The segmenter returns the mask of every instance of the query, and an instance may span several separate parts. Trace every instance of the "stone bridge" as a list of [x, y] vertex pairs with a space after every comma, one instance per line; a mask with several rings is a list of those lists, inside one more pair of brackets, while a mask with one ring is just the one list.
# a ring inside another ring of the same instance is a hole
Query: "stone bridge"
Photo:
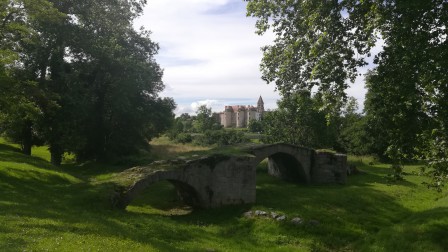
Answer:
[[317, 151], [312, 149], [286, 144], [273, 144], [271, 145], [256, 145], [242, 148], [241, 155], [222, 155], [218, 154], [191, 160], [180, 159], [168, 161], [157, 161], [147, 166], [137, 167], [126, 170], [120, 176], [129, 178], [133, 182], [122, 191], [114, 195], [114, 206], [124, 209], [138, 195], [150, 185], [163, 180], [167, 180], [175, 186], [181, 199], [187, 204], [195, 207], [210, 208], [219, 207], [224, 205], [254, 203], [256, 199], [256, 168], [261, 161], [268, 158], [268, 174], [290, 182], [306, 184], [345, 183], [346, 177], [346, 155]]

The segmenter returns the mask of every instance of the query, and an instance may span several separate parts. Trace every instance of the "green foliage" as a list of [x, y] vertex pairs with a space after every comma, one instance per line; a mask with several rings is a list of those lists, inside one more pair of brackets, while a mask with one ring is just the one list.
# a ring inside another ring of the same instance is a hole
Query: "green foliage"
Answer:
[[[259, 34], [271, 29], [276, 36], [273, 45], [263, 47], [264, 55], [261, 65], [263, 78], [269, 83], [273, 81], [284, 98], [300, 89], [312, 90], [316, 86], [318, 93], [322, 95], [322, 107], [326, 109], [328, 114], [337, 113], [344, 104], [347, 80], [354, 81], [358, 68], [366, 64], [365, 58], [371, 55], [371, 48], [379, 37], [384, 42], [383, 51], [376, 55], [373, 62], [378, 65], [367, 77], [366, 81], [368, 90], [365, 107], [366, 111], [367, 138], [374, 140], [368, 148], [376, 154], [393, 160], [394, 167], [399, 167], [402, 162], [417, 157], [432, 162], [438, 158], [434, 153], [439, 153], [436, 143], [439, 139], [448, 140], [448, 89], [446, 84], [448, 80], [448, 49], [447, 44], [448, 6], [445, 0], [375, 1], [281, 1], [247, 0], [247, 15], [258, 18], [256, 25]], [[429, 132], [438, 131], [437, 138]], [[421, 151], [430, 148], [436, 148], [431, 151]]]
[[251, 119], [249, 122], [248, 128], [249, 132], [255, 133], [259, 133], [263, 132], [263, 125], [261, 121], [259, 120]]
[[[158, 50], [158, 45], [150, 40], [149, 31], [142, 30], [137, 31], [132, 27], [133, 20], [141, 14], [145, 1], [136, 0], [124, 1], [107, 1], [101, 4], [82, 1], [17, 0], [0, 2], [7, 10], [0, 12], [0, 17], [3, 21], [0, 31], [3, 43], [0, 48], [0, 79], [9, 79], [1, 84], [7, 88], [0, 95], [0, 106], [10, 108], [2, 111], [3, 129], [8, 133], [18, 129], [16, 125], [24, 124], [26, 131], [21, 129], [22, 134], [13, 133], [17, 142], [33, 143], [30, 137], [36, 134], [48, 143], [54, 164], [60, 163], [62, 154], [66, 151], [74, 152], [79, 160], [94, 159], [107, 159], [118, 156], [129, 155], [147, 147], [149, 140], [169, 128], [174, 117], [173, 110], [175, 106], [173, 99], [157, 97], [164, 87], [161, 80], [162, 71], [153, 58]], [[14, 64], [3, 59], [12, 54], [16, 55]], [[7, 105], [9, 97], [13, 97], [20, 103]], [[34, 83], [32, 89], [28, 83]]]
[[193, 121], [193, 125], [196, 132], [201, 133], [202, 133], [208, 130], [218, 130], [222, 128], [222, 127], [218, 122], [214, 116], [211, 111], [211, 108], [209, 108], [205, 105], [200, 105], [196, 112], [196, 114], [197, 114]]
[[362, 155], [371, 154], [371, 145], [373, 140], [371, 139], [366, 130], [367, 126], [367, 121], [365, 116], [356, 113], [352, 114], [344, 115], [341, 119], [342, 123], [340, 132], [338, 136], [338, 143], [341, 148], [346, 152], [352, 154], [358, 155]]
[[264, 136], [261, 141], [268, 143], [282, 142], [315, 148], [332, 148], [336, 142], [336, 136], [334, 132], [336, 124], [327, 124], [326, 113], [318, 109], [321, 103], [320, 96], [311, 96], [310, 92], [303, 90], [302, 91], [293, 93], [283, 98], [278, 103], [278, 109], [270, 112], [265, 113], [262, 120]]
[[[194, 138], [194, 142], [199, 145], [206, 146], [215, 144], [222, 145], [226, 145], [230, 142], [234, 141], [232, 136], [225, 136], [225, 134], [217, 133], [222, 127], [217, 120], [215, 114], [212, 114], [211, 109], [204, 105], [202, 105], [198, 108], [196, 116], [191, 116], [187, 114], [183, 114], [175, 119], [174, 124], [168, 132], [168, 137], [173, 141], [177, 143], [183, 143], [183, 144], [192, 142]], [[195, 137], [192, 136], [192, 133], [196, 135]]]
[[245, 136], [243, 132], [235, 130], [225, 130], [221, 129], [223, 130], [209, 130], [204, 133], [205, 134], [199, 135], [194, 139], [194, 143], [205, 146], [214, 145], [223, 146], [228, 145], [232, 145], [242, 143], [249, 142], [249, 139]]
[[371, 148], [373, 140], [367, 133], [367, 121], [366, 117], [358, 112], [358, 105], [356, 99], [353, 97], [349, 97], [348, 101], [345, 105], [341, 114], [338, 119], [340, 123], [340, 129], [338, 133], [337, 140], [338, 145], [342, 151], [350, 154], [361, 155], [366, 155], [371, 154]]
[[[448, 75], [443, 66], [448, 66], [446, 40], [447, 33], [446, 28], [448, 17], [448, 6], [440, 1], [409, 1], [403, 2], [397, 1], [396, 4], [390, 4], [382, 12], [383, 18], [388, 21], [379, 25], [385, 43], [384, 50], [375, 59], [378, 65], [375, 70], [368, 75], [367, 81], [368, 93], [366, 99], [366, 109], [371, 135], [377, 138], [374, 152], [380, 155], [385, 155], [395, 163], [394, 167], [398, 168], [403, 161], [416, 158], [429, 161], [429, 169], [433, 169], [434, 179], [438, 181], [439, 174], [443, 174], [443, 168], [437, 165], [431, 165], [437, 163], [444, 163], [442, 156], [434, 153], [440, 153], [438, 144], [433, 144], [448, 138], [447, 133], [445, 129], [448, 121], [447, 113], [448, 105], [446, 101], [448, 92], [445, 84], [448, 80]], [[430, 132], [440, 132], [434, 135]]]
[[186, 143], [190, 143], [194, 140], [193, 139], [190, 133], [181, 133], [177, 134], [177, 135], [174, 140], [176, 143], [180, 143], [184, 144]]
[[[366, 64], [363, 57], [369, 53], [370, 47], [374, 44], [375, 38], [372, 33], [373, 29], [369, 20], [375, 12], [376, 1], [281, 1], [247, 0], [247, 15], [259, 18], [256, 23], [257, 33], [262, 34], [269, 30], [273, 31], [275, 35], [274, 44], [263, 48], [264, 53], [261, 65], [262, 77], [267, 83], [275, 83], [282, 96], [304, 89], [311, 90], [314, 86], [318, 86], [318, 92], [325, 97], [323, 105], [328, 106], [335, 110], [340, 109], [340, 100], [346, 97], [347, 79], [354, 81], [357, 74], [357, 68]], [[343, 15], [344, 11], [348, 15]]]
[[36, 83], [20, 83], [14, 80], [8, 83], [2, 83], [5, 87], [5, 93], [8, 94], [3, 97], [0, 107], [3, 107], [0, 111], [0, 132], [10, 140], [20, 144], [23, 153], [30, 155], [31, 147], [34, 144], [41, 144], [41, 139], [37, 131], [33, 127], [33, 121], [38, 121], [41, 117], [42, 110], [37, 106], [36, 102], [32, 97], [31, 93], [36, 90]]
[[205, 105], [200, 105], [202, 106], [199, 106], [196, 112], [197, 115], [196, 116], [194, 124], [195, 127], [198, 132], [204, 132], [207, 130], [211, 129], [212, 125], [211, 114], [212, 116], [211, 108], [209, 108]]
[[[39, 144], [41, 136], [34, 125], [34, 122], [42, 118], [43, 109], [38, 105], [48, 98], [45, 93], [39, 86], [35, 80], [23, 78], [24, 74], [22, 70], [28, 66], [22, 59], [27, 56], [27, 49], [39, 43], [35, 38], [38, 34], [35, 24], [44, 18], [49, 25], [53, 25], [63, 19], [64, 15], [54, 8], [52, 4], [45, 0], [38, 0], [34, 1], [26, 0], [20, 0], [8, 1], [2, 0], [0, 3], [0, 39], [2, 42], [0, 45], [0, 91], [0, 132], [10, 139], [21, 144], [23, 153], [30, 154], [32, 144]], [[46, 106], [51, 106], [53, 102], [46, 100]]]
[[2, 42], [0, 45], [0, 69], [4, 70], [4, 67], [9, 68], [18, 59], [21, 52], [23, 52], [23, 43], [33, 43], [32, 36], [36, 34], [37, 31], [33, 28], [33, 23], [44, 18], [48, 22], [56, 22], [61, 20], [65, 16], [55, 8], [52, 3], [46, 0], [0, 0], [0, 37]]
[[438, 129], [434, 129], [431, 133], [426, 132], [423, 134], [430, 134], [430, 136], [422, 136], [422, 139], [429, 141], [424, 144], [425, 148], [421, 150], [422, 156], [426, 158], [428, 171], [432, 178], [432, 181], [425, 183], [429, 188], [433, 188], [440, 192], [441, 192], [443, 187], [448, 183], [448, 141], [446, 140], [447, 132], [442, 132]]

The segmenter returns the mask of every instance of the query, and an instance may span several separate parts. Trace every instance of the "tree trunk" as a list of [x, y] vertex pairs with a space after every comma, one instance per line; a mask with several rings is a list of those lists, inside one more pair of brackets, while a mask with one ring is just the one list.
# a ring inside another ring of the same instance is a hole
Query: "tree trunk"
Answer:
[[31, 155], [32, 139], [32, 124], [30, 121], [26, 121], [24, 126], [22, 129], [22, 153], [26, 155]]
[[56, 166], [60, 166], [62, 161], [63, 151], [63, 149], [58, 145], [51, 145], [50, 148], [51, 160], [51, 164], [55, 165]]

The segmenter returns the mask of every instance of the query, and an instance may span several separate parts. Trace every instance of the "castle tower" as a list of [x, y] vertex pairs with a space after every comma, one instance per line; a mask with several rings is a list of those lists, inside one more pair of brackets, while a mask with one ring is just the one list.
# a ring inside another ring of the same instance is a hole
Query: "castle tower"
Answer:
[[257, 103], [257, 111], [260, 115], [263, 114], [264, 110], [264, 103], [262, 98], [261, 95], [260, 96]]

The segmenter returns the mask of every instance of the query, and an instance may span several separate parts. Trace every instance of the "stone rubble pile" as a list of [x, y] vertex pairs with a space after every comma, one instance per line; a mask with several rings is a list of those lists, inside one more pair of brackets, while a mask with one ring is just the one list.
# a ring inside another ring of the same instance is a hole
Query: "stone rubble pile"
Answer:
[[[269, 212], [260, 210], [256, 210], [254, 211], [248, 211], [244, 213], [243, 214], [244, 217], [249, 218], [265, 218], [272, 219], [278, 221], [285, 221], [289, 218], [285, 215], [280, 214], [273, 211]], [[297, 225], [317, 226], [320, 225], [320, 222], [312, 219], [307, 221], [299, 217], [294, 217], [290, 219], [290, 223]]]

